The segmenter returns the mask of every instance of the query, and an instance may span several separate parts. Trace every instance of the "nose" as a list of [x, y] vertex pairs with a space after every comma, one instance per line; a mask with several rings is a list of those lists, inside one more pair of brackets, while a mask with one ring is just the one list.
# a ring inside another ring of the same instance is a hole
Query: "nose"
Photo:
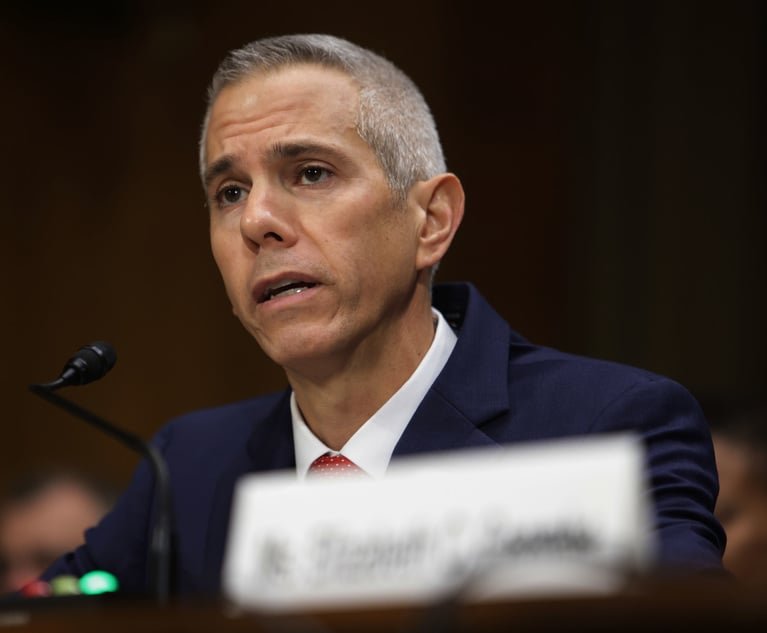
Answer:
[[244, 239], [258, 248], [284, 248], [292, 246], [296, 239], [295, 214], [287, 195], [273, 188], [263, 187], [258, 189], [254, 187], [249, 194], [246, 206], [240, 217], [240, 230]]

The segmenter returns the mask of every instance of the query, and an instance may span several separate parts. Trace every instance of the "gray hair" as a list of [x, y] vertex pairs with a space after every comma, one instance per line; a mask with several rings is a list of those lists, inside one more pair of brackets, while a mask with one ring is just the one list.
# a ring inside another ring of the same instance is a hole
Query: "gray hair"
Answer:
[[384, 172], [395, 200], [403, 204], [409, 190], [415, 182], [428, 179], [447, 170], [434, 119], [419, 89], [405, 74], [384, 57], [338, 37], [321, 34], [300, 34], [259, 39], [229, 53], [217, 69], [208, 91], [208, 104], [202, 128], [199, 151], [201, 177], [206, 167], [206, 141], [212, 106], [223, 89], [256, 73], [304, 63], [312, 63], [342, 71], [359, 86], [359, 104], [356, 125], [358, 134], [373, 150]]

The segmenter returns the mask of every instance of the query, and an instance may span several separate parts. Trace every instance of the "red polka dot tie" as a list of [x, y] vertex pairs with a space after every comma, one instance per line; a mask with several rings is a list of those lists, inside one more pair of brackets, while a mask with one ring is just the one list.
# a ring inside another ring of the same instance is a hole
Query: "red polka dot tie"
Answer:
[[346, 457], [340, 454], [336, 455], [330, 453], [326, 453], [313, 461], [309, 469], [308, 474], [312, 476], [337, 477], [342, 477], [365, 474], [364, 471]]

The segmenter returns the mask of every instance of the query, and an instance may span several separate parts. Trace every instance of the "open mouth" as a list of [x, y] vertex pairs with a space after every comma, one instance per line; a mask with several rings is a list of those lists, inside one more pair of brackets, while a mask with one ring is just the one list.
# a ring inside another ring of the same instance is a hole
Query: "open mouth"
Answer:
[[266, 289], [258, 299], [258, 303], [263, 303], [277, 297], [284, 297], [298, 294], [317, 285], [316, 283], [297, 280], [286, 280], [277, 285]]

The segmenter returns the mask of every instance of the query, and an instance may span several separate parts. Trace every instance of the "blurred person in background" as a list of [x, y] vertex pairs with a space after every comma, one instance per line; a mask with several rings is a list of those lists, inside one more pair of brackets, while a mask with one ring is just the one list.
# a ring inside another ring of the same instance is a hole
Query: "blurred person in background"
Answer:
[[720, 483], [720, 490], [715, 512], [727, 534], [727, 542], [722, 564], [743, 584], [767, 586], [767, 406], [761, 405], [709, 413]]
[[113, 504], [115, 495], [109, 486], [78, 473], [61, 470], [38, 472], [21, 477], [9, 487], [0, 503], [0, 591], [8, 592], [17, 590], [38, 577], [44, 569], [65, 552], [69, 551], [82, 542], [84, 531], [97, 523]]

